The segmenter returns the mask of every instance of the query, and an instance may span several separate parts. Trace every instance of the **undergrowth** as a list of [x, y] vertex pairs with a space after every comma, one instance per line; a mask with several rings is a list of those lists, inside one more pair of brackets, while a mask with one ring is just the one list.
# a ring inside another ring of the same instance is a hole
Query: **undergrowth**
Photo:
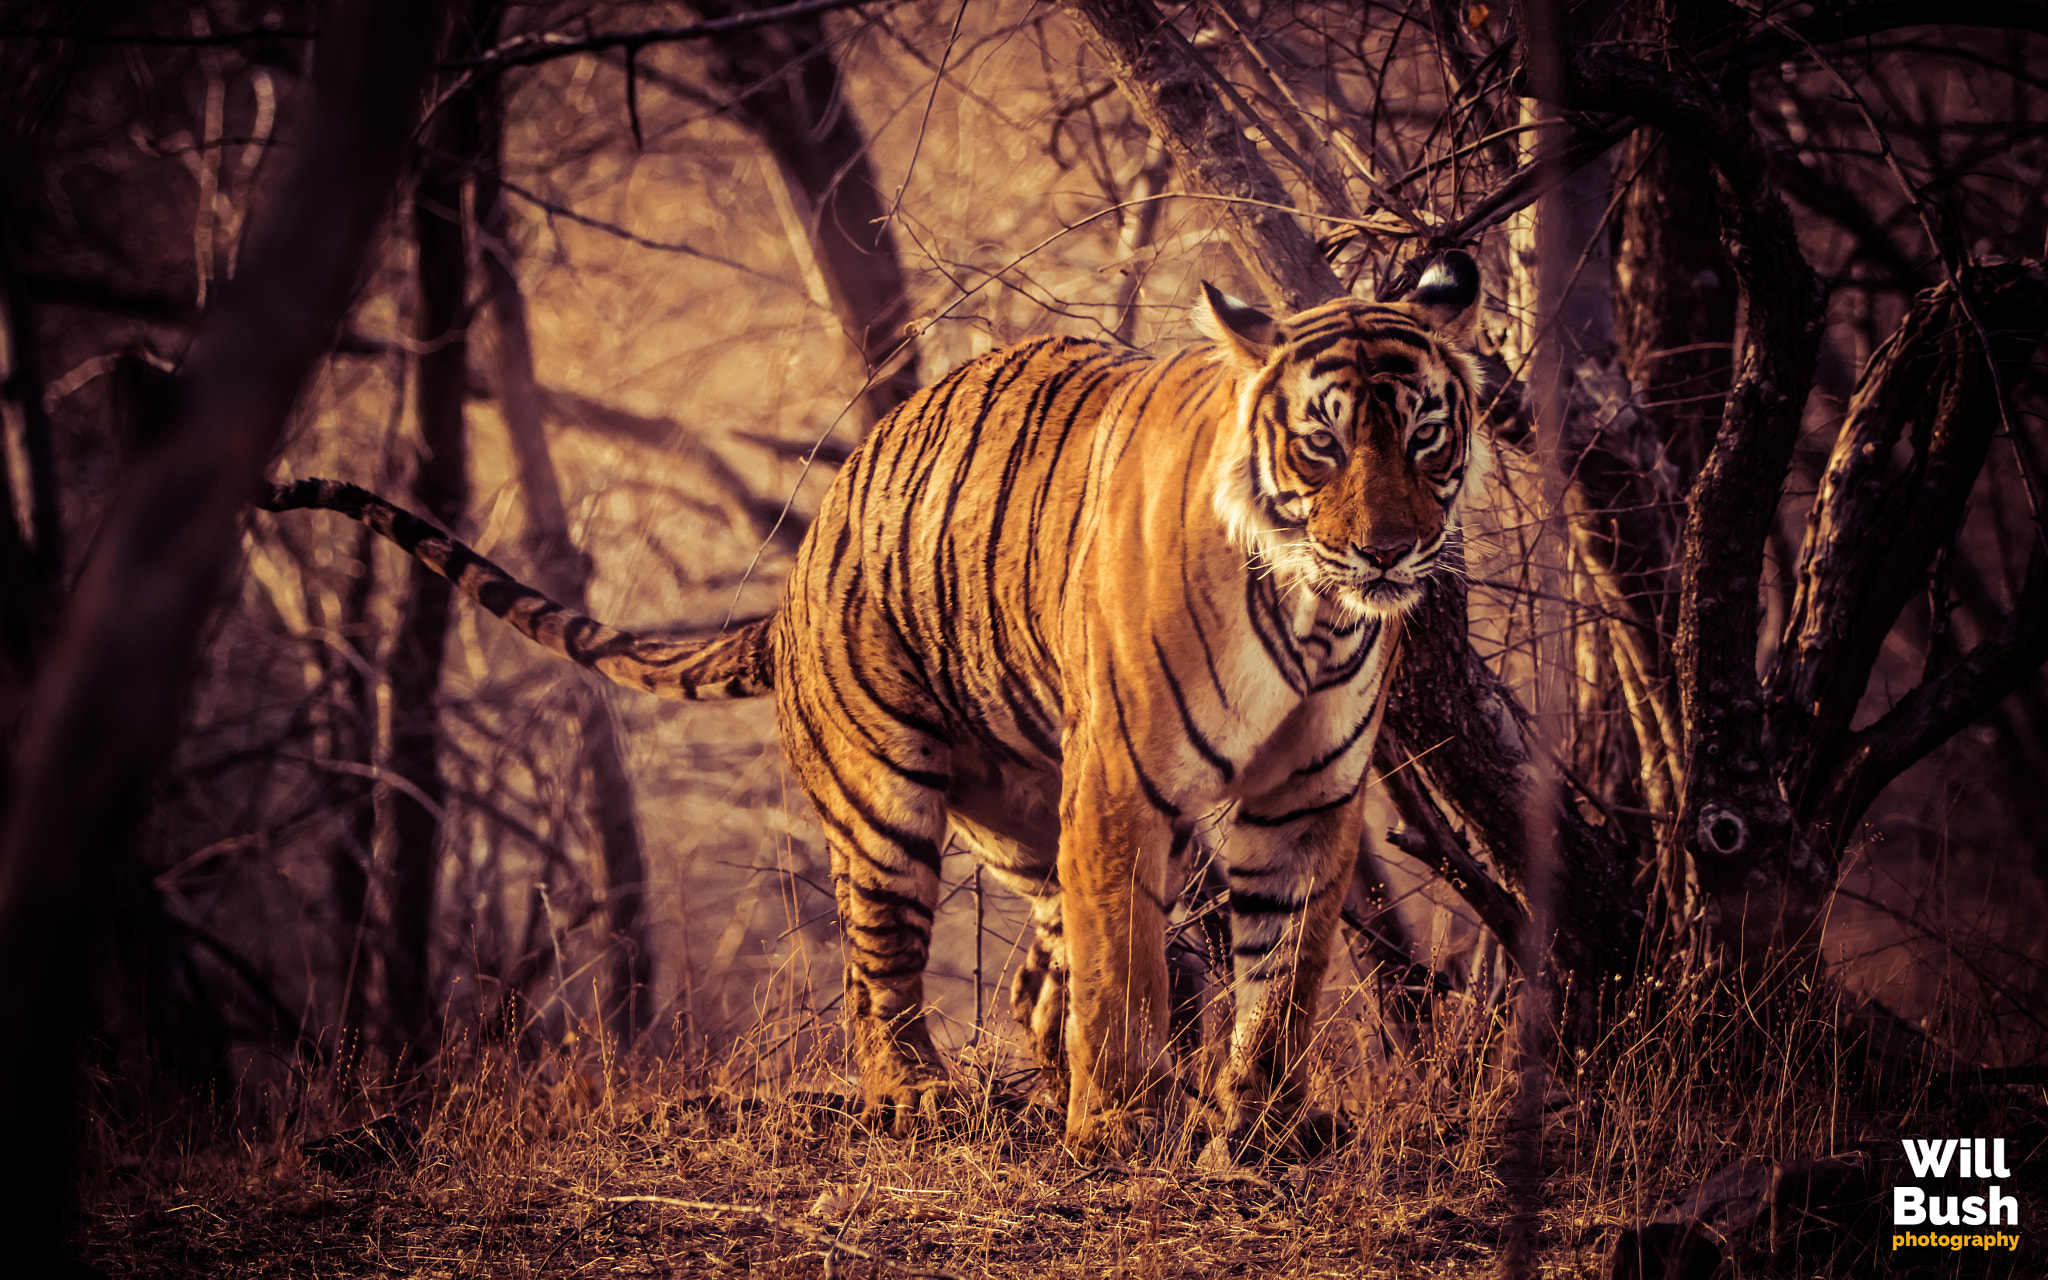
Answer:
[[[1355, 1129], [1351, 1141], [1311, 1164], [1203, 1172], [1191, 1127], [1171, 1129], [1159, 1155], [1127, 1162], [1082, 1159], [1063, 1146], [1059, 1113], [1032, 1098], [1010, 1047], [993, 1038], [959, 1055], [962, 1108], [951, 1128], [896, 1140], [861, 1126], [834, 1043], [770, 1054], [775, 1027], [719, 1053], [614, 1056], [599, 1047], [525, 1054], [452, 1044], [428, 1073], [398, 1087], [338, 1091], [334, 1071], [310, 1073], [275, 1117], [168, 1126], [134, 1107], [101, 1107], [77, 1233], [80, 1255], [107, 1275], [494, 1277], [632, 1275], [1108, 1277], [1319, 1276], [1415, 1277], [1494, 1274], [1512, 1206], [1498, 1170], [1514, 1099], [1500, 1006], [1449, 1000], [1404, 1053], [1381, 1057], [1376, 1027], [1349, 1013], [1327, 1019], [1313, 1066], [1319, 1098], [1340, 1103]], [[2048, 1238], [2027, 1229], [2048, 1147], [2040, 1085], [1954, 1086], [1935, 1074], [1894, 1070], [1817, 997], [1764, 1021], [1682, 990], [1652, 990], [1598, 1034], [1562, 1049], [1544, 1103], [1536, 1275], [1604, 1275], [1615, 1235], [1737, 1161], [1785, 1162], [1857, 1151], [1895, 1162], [1901, 1137], [2004, 1136], [2022, 1205], [2019, 1249], [1995, 1254], [1892, 1249], [1887, 1202], [1861, 1221], [1775, 1242], [1758, 1232], [1733, 1240], [1719, 1277], [2020, 1276], [2048, 1273]]]

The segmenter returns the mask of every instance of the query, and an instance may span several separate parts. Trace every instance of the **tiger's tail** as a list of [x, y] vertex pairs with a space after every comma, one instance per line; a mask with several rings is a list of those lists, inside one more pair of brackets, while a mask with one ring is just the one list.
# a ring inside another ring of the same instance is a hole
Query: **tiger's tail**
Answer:
[[257, 505], [273, 512], [301, 509], [332, 510], [364, 523], [449, 581], [485, 609], [548, 650], [602, 674], [620, 685], [676, 700], [743, 698], [765, 694], [772, 688], [771, 614], [709, 640], [663, 640], [639, 637], [565, 608], [434, 526], [357, 485], [327, 479], [307, 479], [271, 486], [257, 498]]

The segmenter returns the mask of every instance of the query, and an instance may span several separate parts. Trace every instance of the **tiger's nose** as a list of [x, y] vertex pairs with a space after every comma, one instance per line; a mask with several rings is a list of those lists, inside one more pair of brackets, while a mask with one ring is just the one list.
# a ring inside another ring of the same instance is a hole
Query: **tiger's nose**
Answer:
[[1382, 572], [1386, 572], [1401, 562], [1415, 546], [1414, 540], [1400, 540], [1376, 539], [1368, 544], [1354, 544], [1354, 549], [1370, 564]]

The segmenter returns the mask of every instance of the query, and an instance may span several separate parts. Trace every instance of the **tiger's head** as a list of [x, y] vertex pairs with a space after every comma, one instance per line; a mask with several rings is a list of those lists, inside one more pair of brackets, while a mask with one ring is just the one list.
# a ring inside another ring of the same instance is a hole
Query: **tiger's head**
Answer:
[[1301, 585], [1354, 615], [1395, 615], [1419, 601], [1422, 581], [1457, 550], [1460, 508], [1491, 460], [1476, 426], [1481, 382], [1476, 361], [1464, 351], [1477, 329], [1480, 273], [1469, 255], [1454, 250], [1429, 269], [1413, 292], [1397, 304], [1340, 299], [1279, 321], [1204, 284], [1195, 324], [1218, 344], [1219, 362], [1237, 379], [1236, 426], [1218, 462], [1212, 501], [1234, 544], [1287, 585]]

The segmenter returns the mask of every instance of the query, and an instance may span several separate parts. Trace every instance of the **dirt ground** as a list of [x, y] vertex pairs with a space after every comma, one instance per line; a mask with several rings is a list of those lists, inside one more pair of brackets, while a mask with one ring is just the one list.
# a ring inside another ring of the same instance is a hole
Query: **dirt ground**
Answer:
[[[898, 1139], [869, 1131], [840, 1092], [738, 1090], [698, 1067], [536, 1063], [488, 1053], [445, 1063], [436, 1082], [384, 1100], [387, 1117], [366, 1131], [348, 1108], [325, 1108], [314, 1093], [260, 1139], [246, 1122], [209, 1131], [105, 1120], [77, 1234], [82, 1257], [108, 1276], [240, 1277], [819, 1276], [1095, 1277], [1328, 1276], [1400, 1278], [1497, 1275], [1514, 1212], [1500, 1157], [1512, 1093], [1497, 1068], [1446, 1054], [1372, 1081], [1346, 1101], [1352, 1139], [1313, 1163], [1203, 1172], [1189, 1126], [1170, 1127], [1161, 1155], [1129, 1162], [1080, 1159], [1062, 1144], [1060, 1116], [991, 1076], [950, 1129]], [[2048, 1236], [2027, 1229], [2048, 1153], [2039, 1086], [1955, 1092], [1893, 1112], [1867, 1108], [1820, 1072], [1795, 1069], [1752, 1090], [1730, 1091], [1687, 1071], [1666, 1051], [1663, 1076], [1617, 1070], [1546, 1098], [1533, 1276], [1606, 1276], [1615, 1235], [1745, 1156], [1776, 1160], [1846, 1151], [1898, 1152], [1897, 1135], [1956, 1131], [2008, 1135], [2022, 1206], [2019, 1249], [1993, 1253], [1891, 1248], [1890, 1226], [1841, 1212], [1775, 1247], [1761, 1228], [1731, 1236], [1721, 1278], [2048, 1275]]]

